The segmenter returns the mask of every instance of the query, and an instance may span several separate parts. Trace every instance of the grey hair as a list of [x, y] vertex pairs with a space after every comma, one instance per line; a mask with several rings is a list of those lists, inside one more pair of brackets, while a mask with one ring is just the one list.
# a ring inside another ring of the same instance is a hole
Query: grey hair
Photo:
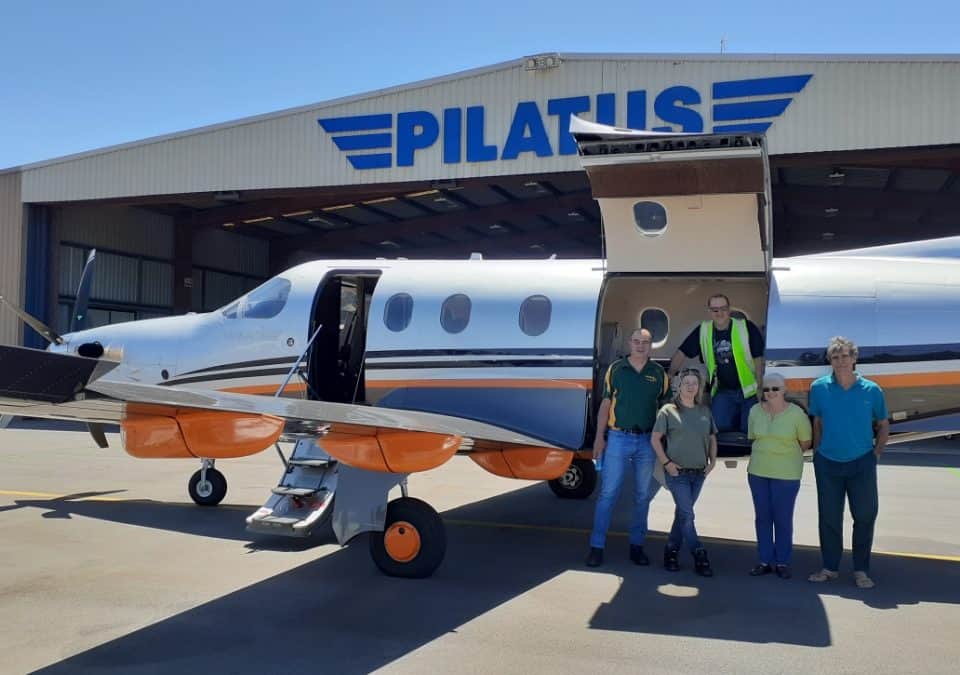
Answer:
[[681, 396], [682, 380], [686, 377], [691, 375], [696, 377], [698, 382], [698, 390], [694, 400], [695, 405], [701, 405], [704, 391], [704, 379], [699, 369], [693, 368], [688, 368], [680, 371], [677, 376], [677, 384], [672, 401], [677, 406], [681, 405]]
[[835, 336], [830, 339], [827, 348], [827, 360], [832, 359], [833, 355], [845, 349], [848, 350], [854, 361], [858, 360], [859, 351], [856, 343], [843, 336]]

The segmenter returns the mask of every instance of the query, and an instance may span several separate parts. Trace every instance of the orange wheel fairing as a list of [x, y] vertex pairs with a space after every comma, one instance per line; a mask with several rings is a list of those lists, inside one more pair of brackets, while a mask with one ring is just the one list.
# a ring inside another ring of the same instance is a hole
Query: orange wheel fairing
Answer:
[[421, 540], [419, 532], [412, 524], [406, 521], [399, 521], [392, 524], [384, 533], [384, 545], [389, 556], [394, 560], [401, 563], [411, 562], [419, 553], [421, 548]]

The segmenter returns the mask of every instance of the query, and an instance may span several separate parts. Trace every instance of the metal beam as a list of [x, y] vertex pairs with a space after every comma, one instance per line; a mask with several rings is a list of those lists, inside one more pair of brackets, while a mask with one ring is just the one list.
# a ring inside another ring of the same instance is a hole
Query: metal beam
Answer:
[[560, 209], [571, 209], [591, 200], [589, 191], [581, 191], [557, 197], [551, 196], [519, 202], [499, 204], [466, 212], [453, 212], [415, 218], [392, 223], [361, 226], [348, 230], [333, 231], [321, 236], [303, 235], [286, 239], [285, 244], [293, 249], [317, 250], [321, 247], [326, 250], [358, 242], [376, 243], [384, 239], [414, 235], [426, 232], [437, 232], [443, 235], [443, 229], [471, 221], [512, 219], [533, 216], [545, 210]]

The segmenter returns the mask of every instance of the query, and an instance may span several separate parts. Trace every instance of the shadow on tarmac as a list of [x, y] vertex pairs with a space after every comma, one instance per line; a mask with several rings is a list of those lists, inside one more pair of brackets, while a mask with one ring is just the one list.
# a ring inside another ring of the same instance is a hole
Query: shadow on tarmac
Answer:
[[[882, 611], [923, 602], [960, 604], [960, 563], [876, 555], [873, 568], [879, 586], [871, 590], [857, 590], [847, 575], [833, 583], [814, 585], [804, 581], [806, 572], [819, 568], [819, 553], [809, 546], [795, 550], [795, 579], [746, 576], [755, 559], [752, 543], [707, 539], [717, 576], [707, 580], [694, 575], [688, 558], [678, 574], [664, 571], [656, 558], [664, 535], [653, 534], [648, 546], [654, 565], [643, 569], [628, 562], [626, 538], [613, 536], [607, 546], [607, 565], [588, 571], [582, 563], [586, 548], [585, 534], [567, 529], [589, 527], [593, 502], [559, 502], [540, 484], [447, 511], [448, 552], [445, 562], [430, 580], [408, 580], [383, 577], [369, 560], [366, 536], [321, 558], [96, 647], [38, 671], [47, 674], [97, 672], [147, 673], [188, 669], [194, 672], [287, 671], [298, 668], [341, 673], [368, 672], [383, 667], [564, 573], [616, 575], [622, 582], [614, 598], [582, 617], [584, 625], [601, 630], [820, 647], [831, 645], [830, 625], [820, 596], [842, 596]], [[207, 536], [243, 537], [243, 511], [162, 506], [152, 503], [69, 502], [72, 513], [151, 527], [162, 527]], [[567, 527], [551, 527], [551, 522], [563, 522]]]

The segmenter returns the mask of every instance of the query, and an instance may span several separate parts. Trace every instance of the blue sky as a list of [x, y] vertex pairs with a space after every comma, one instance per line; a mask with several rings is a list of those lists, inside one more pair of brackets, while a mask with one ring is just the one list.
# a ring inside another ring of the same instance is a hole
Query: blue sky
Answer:
[[[0, 0], [0, 168], [26, 163], [419, 80], [543, 52], [636, 52], [717, 53], [723, 36], [729, 53], [956, 53], [960, 10], [956, 2], [917, 0], [910, 2], [842, 0], [781, 3], [752, 1], [649, 3], [620, 1], [525, 3], [514, 1], [442, 2], [438, 0], [273, 2], [205, 0], [99, 0]], [[592, 8], [601, 8], [608, 19], [588, 15]]]

